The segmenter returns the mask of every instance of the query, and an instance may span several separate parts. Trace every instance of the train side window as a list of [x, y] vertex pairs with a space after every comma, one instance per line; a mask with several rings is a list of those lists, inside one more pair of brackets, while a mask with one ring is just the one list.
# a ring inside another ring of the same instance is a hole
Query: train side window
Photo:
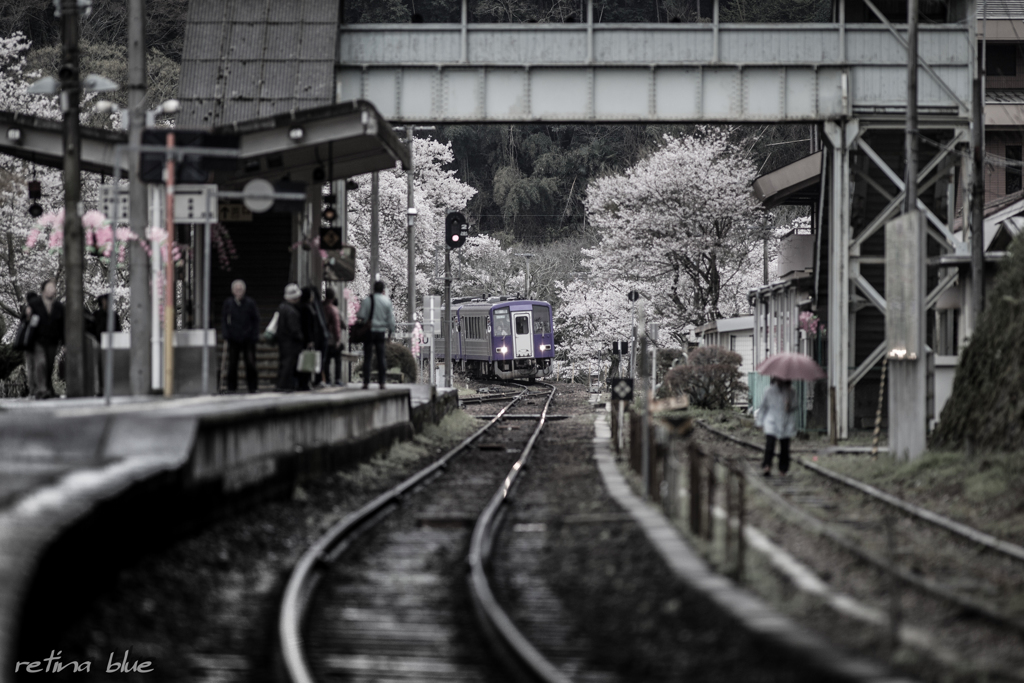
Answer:
[[466, 330], [465, 337], [468, 339], [483, 339], [483, 329], [482, 319], [479, 317], [468, 317], [465, 319], [466, 325]]
[[550, 315], [549, 308], [545, 306], [534, 305], [532, 309], [534, 325], [534, 334], [547, 334], [551, 333]]
[[510, 309], [506, 307], [494, 310], [493, 314], [494, 320], [494, 336], [506, 336], [511, 335]]

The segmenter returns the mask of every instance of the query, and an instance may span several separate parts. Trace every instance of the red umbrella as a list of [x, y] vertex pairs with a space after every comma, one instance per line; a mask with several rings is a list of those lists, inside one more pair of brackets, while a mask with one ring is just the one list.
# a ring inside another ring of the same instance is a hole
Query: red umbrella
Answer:
[[806, 355], [786, 352], [773, 355], [761, 363], [756, 369], [758, 373], [787, 380], [813, 380], [825, 378], [826, 374], [813, 359]]

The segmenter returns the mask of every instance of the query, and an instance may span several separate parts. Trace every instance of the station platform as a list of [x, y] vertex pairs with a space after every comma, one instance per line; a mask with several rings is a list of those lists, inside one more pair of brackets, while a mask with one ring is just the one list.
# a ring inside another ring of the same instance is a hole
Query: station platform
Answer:
[[115, 398], [108, 407], [102, 398], [0, 401], [0, 673], [1, 683], [13, 669], [18, 640], [32, 629], [32, 620], [77, 599], [84, 582], [173, 534], [179, 534], [257, 499], [288, 495], [299, 482], [366, 460], [458, 407], [457, 391], [416, 384], [395, 384], [381, 390], [352, 385], [306, 392], [241, 394], [165, 399], [161, 397]]

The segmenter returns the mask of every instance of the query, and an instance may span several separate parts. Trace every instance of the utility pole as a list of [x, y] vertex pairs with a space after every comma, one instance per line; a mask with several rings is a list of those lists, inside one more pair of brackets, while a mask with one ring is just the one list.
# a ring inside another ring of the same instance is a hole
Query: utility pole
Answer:
[[916, 210], [918, 194], [917, 189], [918, 144], [918, 109], [917, 105], [918, 87], [918, 0], [908, 0], [908, 49], [906, 134], [906, 171], [905, 178], [906, 188], [903, 214]]
[[637, 331], [641, 347], [638, 358], [640, 362], [640, 376], [639, 391], [634, 393], [641, 403], [641, 467], [642, 487], [644, 498], [649, 498], [651, 486], [649, 415], [650, 402], [649, 387], [648, 346], [647, 339], [646, 306], [641, 306], [637, 318]]
[[410, 167], [406, 170], [407, 180], [407, 250], [408, 304], [407, 308], [408, 316], [407, 322], [411, 324], [414, 322], [416, 303], [415, 263], [415, 223], [417, 212], [415, 205], [413, 177], [413, 151], [414, 127], [410, 124], [407, 128], [407, 143], [410, 160]]
[[971, 305], [970, 328], [976, 331], [984, 305], [984, 234], [985, 172], [984, 162], [985, 150], [984, 116], [983, 112], [985, 91], [987, 41], [984, 34], [987, 24], [985, 17], [985, 2], [982, 0], [982, 48], [980, 57], [977, 62], [973, 87], [974, 91], [973, 130], [974, 173], [972, 193], [971, 240]]
[[525, 293], [524, 297], [526, 300], [530, 300], [531, 287], [530, 264], [530, 260], [534, 254], [532, 253], [519, 253], [515, 256], [521, 256], [526, 259], [525, 280]]
[[174, 391], [174, 332], [176, 324], [176, 292], [174, 255], [173, 251], [175, 240], [174, 207], [174, 190], [176, 166], [172, 152], [175, 145], [175, 133], [169, 130], [166, 136], [167, 151], [165, 187], [166, 191], [166, 243], [167, 247], [164, 301], [164, 331], [163, 350], [164, 354], [163, 373], [163, 396], [170, 398]]
[[137, 150], [141, 146], [145, 121], [146, 69], [144, 8], [145, 0], [129, 0], [129, 84], [129, 195], [130, 227], [137, 238], [130, 245], [130, 369], [130, 392], [135, 396], [148, 394], [151, 389], [151, 353], [152, 331], [151, 325], [149, 256], [144, 248], [147, 219], [147, 197], [146, 186], [140, 178], [140, 154]]
[[927, 357], [925, 344], [926, 278], [927, 234], [923, 215], [917, 208], [918, 130], [917, 114], [918, 72], [918, 0], [908, 0], [908, 47], [905, 198], [902, 216], [886, 226], [886, 292], [889, 304], [886, 314], [890, 380], [889, 409], [890, 454], [897, 460], [912, 460], [920, 456], [926, 447], [927, 423], [926, 407]]
[[66, 279], [65, 327], [66, 371], [66, 393], [69, 398], [85, 396], [84, 281], [84, 239], [80, 214], [81, 194], [79, 114], [80, 103], [79, 32], [77, 0], [61, 0], [63, 60], [60, 70], [61, 84], [60, 102], [63, 118], [65, 217], [63, 250]]

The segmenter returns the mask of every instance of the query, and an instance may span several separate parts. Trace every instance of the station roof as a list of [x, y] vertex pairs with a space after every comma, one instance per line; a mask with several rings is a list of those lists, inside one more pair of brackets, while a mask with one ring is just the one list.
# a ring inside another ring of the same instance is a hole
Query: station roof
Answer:
[[[412, 163], [407, 149], [372, 105], [364, 101], [353, 101], [236, 123], [216, 128], [213, 132], [234, 135], [238, 137], [238, 162], [233, 169], [213, 170], [211, 181], [223, 186], [236, 185], [257, 177], [273, 180], [288, 179], [294, 182], [313, 182], [313, 172], [319, 168], [327, 177], [337, 179], [393, 168], [400, 162], [407, 169]], [[0, 152], [54, 168], [63, 167], [62, 122], [0, 111]], [[113, 175], [115, 146], [128, 144], [124, 132], [84, 127], [81, 131], [82, 170]], [[7, 133], [12, 129], [18, 129], [20, 139], [15, 143]], [[127, 173], [127, 157], [120, 163], [123, 173]]]
[[[63, 168], [64, 159], [63, 125], [61, 121], [43, 118], [36, 116], [4, 111], [0, 111], [0, 153], [19, 158], [48, 167]], [[113, 175], [115, 145], [128, 143], [126, 133], [119, 131], [82, 127], [80, 131], [81, 168], [85, 171]], [[127, 172], [127, 157], [120, 161], [123, 172]], [[9, 133], [16, 129], [17, 134]]]
[[782, 205], [809, 205], [818, 201], [819, 195], [823, 152], [819, 151], [755, 179], [752, 189], [756, 198], [767, 208]]
[[339, 3], [320, 0], [191, 0], [186, 18], [179, 97], [182, 107], [176, 124], [183, 129], [210, 130], [241, 121], [263, 119], [284, 113], [324, 106], [334, 102], [334, 70], [337, 52]]
[[[238, 134], [240, 162], [237, 169], [232, 171], [214, 171], [213, 182], [223, 185], [238, 184], [257, 177], [273, 180], [287, 178], [295, 182], [311, 182], [314, 170], [322, 169], [328, 177], [338, 179], [393, 168], [400, 162], [405, 169], [411, 167], [411, 158], [406, 145], [400, 140], [370, 102], [358, 100], [220, 126], [213, 133]], [[295, 138], [296, 131], [301, 131], [301, 137]]]

